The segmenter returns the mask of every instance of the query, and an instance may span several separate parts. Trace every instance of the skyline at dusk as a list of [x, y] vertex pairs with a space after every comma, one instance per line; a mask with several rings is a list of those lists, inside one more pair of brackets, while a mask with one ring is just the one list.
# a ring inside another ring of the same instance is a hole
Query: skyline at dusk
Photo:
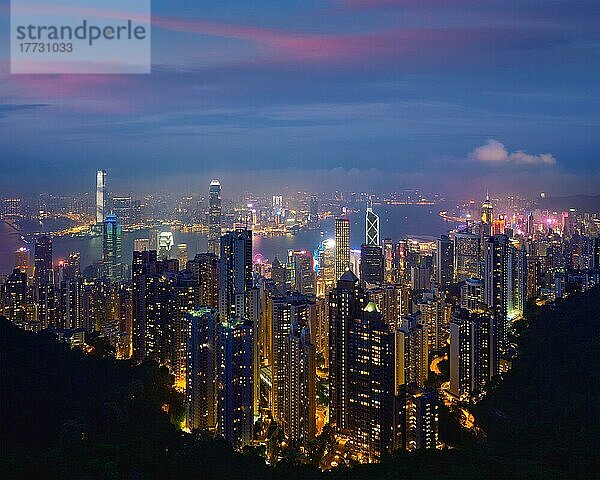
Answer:
[[[419, 188], [453, 194], [472, 188], [519, 192], [547, 191], [552, 195], [597, 194], [600, 180], [599, 141], [600, 74], [598, 63], [600, 7], [595, 1], [485, 1], [334, 0], [318, 1], [195, 3], [176, 1], [153, 5], [152, 71], [151, 75], [9, 75], [8, 42], [2, 42], [0, 72], [0, 191], [10, 193], [23, 190], [61, 192], [89, 190], [87, 179], [99, 167], [109, 170], [115, 191], [147, 191], [158, 188], [194, 191], [216, 176], [232, 189], [257, 190], [283, 177], [291, 189], [380, 189]], [[9, 1], [0, 3], [0, 28], [8, 32]]]

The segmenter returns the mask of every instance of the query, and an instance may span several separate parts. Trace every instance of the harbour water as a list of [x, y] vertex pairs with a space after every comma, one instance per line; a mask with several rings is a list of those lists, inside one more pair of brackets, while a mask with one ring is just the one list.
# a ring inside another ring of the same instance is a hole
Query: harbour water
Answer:
[[[381, 239], [390, 238], [395, 242], [408, 236], [427, 236], [436, 237], [452, 229], [455, 225], [441, 218], [438, 213], [444, 209], [443, 205], [388, 205], [375, 207], [375, 211], [380, 217]], [[253, 240], [254, 255], [259, 254], [270, 261], [277, 255], [280, 259], [284, 259], [289, 249], [306, 250], [314, 250], [323, 239], [334, 238], [333, 218], [322, 222], [318, 230], [304, 230], [294, 234], [269, 237], [255, 236]], [[33, 254], [33, 245], [26, 245], [21, 238], [23, 234], [63, 228], [67, 225], [60, 221], [53, 221], [43, 224], [28, 221], [17, 223], [22, 231], [17, 231], [5, 222], [0, 223], [0, 274], [9, 274], [14, 266], [14, 253], [20, 246], [28, 246]], [[60, 237], [53, 240], [53, 256], [55, 260], [68, 257], [70, 252], [80, 252], [82, 269], [101, 258], [102, 241], [100, 237]], [[187, 244], [189, 258], [193, 258], [196, 253], [205, 252], [207, 247], [207, 240], [204, 234], [173, 231], [175, 245], [182, 243]], [[122, 243], [123, 263], [131, 263], [134, 240], [138, 238], [148, 238], [151, 233], [148, 229], [129, 232], [123, 232]], [[359, 249], [365, 235], [364, 212], [350, 215], [351, 223], [351, 248]], [[176, 256], [176, 246], [172, 254]]]

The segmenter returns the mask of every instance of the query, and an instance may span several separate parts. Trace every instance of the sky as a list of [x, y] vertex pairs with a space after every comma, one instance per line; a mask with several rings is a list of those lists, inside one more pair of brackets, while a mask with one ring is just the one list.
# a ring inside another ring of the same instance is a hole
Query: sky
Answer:
[[0, 0], [0, 194], [23, 192], [79, 192], [93, 189], [95, 169], [107, 169], [114, 190], [204, 192], [211, 177], [220, 177], [225, 191], [287, 188], [317, 191], [342, 189], [391, 190], [416, 187], [434, 191], [459, 193], [474, 190], [525, 192], [545, 191], [555, 195], [600, 193], [600, 2], [596, 0], [303, 0], [153, 1], [152, 6], [152, 73], [148, 75], [11, 75], [9, 67], [9, 1]]

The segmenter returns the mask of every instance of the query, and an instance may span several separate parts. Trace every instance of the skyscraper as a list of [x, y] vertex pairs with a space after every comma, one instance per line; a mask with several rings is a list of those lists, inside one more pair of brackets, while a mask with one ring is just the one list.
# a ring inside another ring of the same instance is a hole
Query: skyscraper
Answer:
[[347, 428], [350, 439], [349, 444], [350, 448], [371, 462], [376, 460], [393, 449], [394, 395], [395, 391], [394, 380], [394, 334], [391, 326], [385, 320], [375, 303], [369, 302], [360, 313], [359, 318], [354, 319], [347, 324], [348, 376], [348, 419]]
[[123, 270], [121, 248], [122, 235], [120, 222], [115, 215], [110, 214], [106, 216], [103, 225], [103, 258], [104, 274], [113, 282], [121, 281]]
[[28, 272], [30, 265], [30, 254], [29, 250], [25, 247], [21, 247], [15, 251], [15, 258], [14, 267], [19, 269], [24, 272]]
[[396, 386], [412, 384], [423, 387], [428, 378], [429, 365], [428, 358], [428, 346], [427, 329], [422, 325], [420, 312], [414, 314], [405, 316], [402, 320], [402, 324], [396, 333]]
[[481, 392], [483, 388], [498, 372], [499, 360], [498, 356], [496, 332], [496, 322], [493, 315], [473, 313], [461, 308], [453, 316], [450, 325], [450, 393], [461, 399], [467, 398], [474, 392]]
[[494, 222], [493, 210], [493, 206], [490, 199], [489, 194], [486, 194], [486, 200], [482, 203], [481, 212], [481, 216], [482, 228], [481, 232], [484, 237], [492, 234], [492, 229]]
[[380, 235], [380, 223], [379, 216], [375, 214], [373, 210], [372, 200], [370, 197], [367, 203], [365, 221], [366, 225], [366, 229], [365, 244], [369, 246], [380, 246], [380, 241], [379, 239]]
[[34, 253], [34, 257], [35, 279], [37, 284], [44, 283], [53, 282], [52, 259], [53, 261], [52, 252], [52, 240], [50, 236], [42, 235], [36, 239]]
[[292, 277], [293, 288], [297, 291], [303, 294], [316, 294], [316, 283], [315, 270], [313, 264], [313, 257], [310, 252], [302, 250], [302, 251], [291, 251], [290, 265], [292, 268]]
[[227, 320], [219, 322], [217, 326], [218, 410], [218, 433], [235, 448], [240, 450], [251, 442], [253, 435], [253, 398], [254, 390], [253, 385], [254, 379], [253, 364], [253, 326], [251, 321], [236, 317], [231, 317]]
[[187, 268], [188, 256], [188, 251], [187, 244], [183, 243], [177, 245], [177, 258], [179, 262], [179, 266], [180, 270], [183, 270]]
[[350, 323], [360, 321], [364, 309], [367, 304], [367, 297], [360, 285], [359, 279], [350, 271], [346, 271], [340, 278], [335, 289], [330, 292], [329, 297], [329, 364], [330, 386], [330, 424], [343, 431], [349, 429], [349, 412], [348, 408], [349, 388], [349, 351], [348, 353]]
[[343, 218], [337, 218], [335, 221], [335, 281], [338, 281], [344, 273], [344, 272], [348, 270], [350, 265], [350, 220]]
[[364, 244], [361, 246], [360, 267], [360, 278], [362, 285], [382, 285], [384, 278], [384, 266], [382, 248], [380, 245], [372, 245]]
[[459, 282], [471, 278], [479, 277], [480, 273], [480, 239], [477, 235], [467, 232], [462, 232], [454, 234], [454, 259], [455, 281]]
[[[314, 346], [310, 336], [310, 325], [317, 314], [315, 303], [304, 295], [297, 293], [291, 293], [284, 296], [279, 296], [271, 298], [272, 314], [271, 332], [272, 351], [271, 362], [273, 402], [272, 412], [275, 419], [280, 422], [287, 437], [299, 441], [308, 442], [314, 434], [315, 403], [314, 390], [315, 355]], [[301, 407], [298, 402], [299, 398], [304, 403]]]
[[216, 255], [220, 255], [220, 250], [219, 243], [222, 231], [222, 211], [221, 188], [220, 182], [217, 180], [213, 180], [209, 186], [209, 216], [208, 247], [208, 252]]
[[214, 308], [218, 308], [219, 294], [219, 259], [217, 255], [212, 253], [196, 254], [193, 260], [187, 262], [187, 267], [197, 280], [199, 285], [199, 293], [200, 297], [197, 303], [202, 306], [209, 306]]
[[453, 243], [447, 235], [442, 235], [436, 242], [437, 245], [435, 257], [435, 277], [436, 283], [444, 289], [448, 287], [452, 283], [454, 275], [454, 252]]
[[236, 229], [235, 231], [229, 232], [221, 237], [221, 251], [219, 285], [219, 314], [221, 322], [225, 322], [234, 317], [247, 317], [248, 300], [247, 296], [253, 285], [252, 272], [252, 232], [245, 229]]
[[96, 177], [96, 223], [101, 225], [104, 221], [105, 217], [105, 189], [106, 177], [107, 173], [103, 170], [98, 170]]
[[216, 427], [217, 421], [217, 359], [216, 332], [218, 320], [218, 313], [215, 308], [201, 307], [188, 312], [185, 316], [187, 326], [186, 355], [186, 423], [190, 430]]

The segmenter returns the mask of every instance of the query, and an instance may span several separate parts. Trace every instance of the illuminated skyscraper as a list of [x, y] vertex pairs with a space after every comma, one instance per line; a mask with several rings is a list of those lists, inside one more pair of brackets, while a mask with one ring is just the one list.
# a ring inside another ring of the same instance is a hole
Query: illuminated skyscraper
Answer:
[[26, 319], [27, 295], [27, 274], [16, 268], [11, 275], [9, 275], [4, 286], [5, 290], [5, 307], [3, 313], [8, 319], [14, 323], [24, 322]]
[[381, 245], [372, 245], [364, 244], [361, 246], [360, 265], [360, 280], [363, 285], [382, 285], [384, 278], [384, 269], [382, 249]]
[[218, 433], [235, 448], [239, 450], [252, 442], [254, 417], [253, 412], [254, 376], [253, 345], [253, 326], [251, 321], [240, 318], [229, 317], [229, 319], [218, 323], [217, 328], [218, 413]]
[[346, 271], [340, 278], [335, 289], [330, 292], [329, 297], [329, 364], [330, 386], [330, 423], [337, 428], [344, 431], [349, 429], [349, 412], [348, 408], [350, 359], [348, 350], [350, 325], [354, 322], [359, 322], [367, 302], [366, 294], [360, 285], [359, 279], [350, 271]]
[[419, 388], [413, 385], [410, 385], [403, 388], [398, 398], [400, 419], [398, 427], [401, 428], [401, 444], [396, 446], [403, 448], [408, 452], [423, 449], [435, 449], [438, 445], [438, 409], [439, 399], [436, 391], [427, 389]]
[[435, 256], [435, 282], [444, 289], [448, 287], [452, 283], [454, 275], [454, 247], [452, 242], [447, 235], [442, 235], [437, 241], [437, 246]]
[[104, 274], [113, 282], [121, 281], [123, 271], [121, 247], [122, 235], [120, 222], [115, 215], [110, 214], [106, 216], [103, 225], [103, 256]]
[[373, 210], [372, 199], [370, 198], [367, 203], [365, 220], [366, 224], [366, 237], [365, 244], [368, 246], [380, 246], [380, 223], [379, 216], [375, 214]]
[[396, 386], [414, 384], [420, 387], [424, 386], [428, 378], [429, 365], [428, 358], [428, 346], [427, 329], [423, 326], [420, 313], [405, 316], [402, 320], [402, 324], [396, 333]]
[[179, 262], [179, 266], [180, 270], [185, 270], [187, 267], [188, 257], [188, 253], [187, 244], [183, 243], [177, 245], [177, 257]]
[[218, 256], [220, 253], [220, 248], [219, 244], [222, 232], [222, 211], [221, 188], [220, 182], [217, 180], [213, 180], [209, 186], [209, 221], [208, 244], [208, 252]]
[[454, 259], [455, 281], [459, 282], [471, 278], [477, 278], [480, 274], [480, 237], [474, 234], [466, 232], [462, 232], [454, 234]]
[[42, 235], [36, 239], [35, 246], [34, 255], [35, 279], [37, 284], [44, 283], [53, 282], [52, 258], [52, 239], [48, 236]]
[[348, 270], [350, 265], [350, 220], [343, 218], [335, 219], [335, 280], [338, 281], [344, 273], [344, 272]]
[[492, 234], [492, 232], [494, 221], [493, 210], [493, 206], [490, 199], [489, 194], [486, 194], [486, 200], [482, 203], [481, 212], [481, 216], [482, 228], [481, 232], [484, 237]]
[[292, 285], [295, 291], [305, 294], [316, 294], [316, 283], [315, 270], [313, 264], [313, 257], [309, 251], [295, 251], [289, 250], [289, 264], [291, 268]]
[[[314, 396], [314, 379], [309, 372], [315, 369], [314, 347], [310, 339], [310, 324], [314, 321], [316, 314], [316, 307], [314, 302], [305, 296], [297, 293], [292, 293], [288, 295], [273, 297], [271, 301], [272, 315], [272, 330], [271, 334], [272, 348], [271, 364], [272, 376], [273, 405], [272, 410], [274, 418], [282, 424], [284, 432], [289, 439], [309, 441], [314, 432], [315, 401]], [[302, 397], [306, 408], [301, 415], [299, 404], [297, 403], [298, 397]], [[289, 356], [296, 356], [300, 364], [293, 362]]]
[[141, 238], [137, 239], [134, 239], [134, 251], [142, 252], [143, 251], [147, 251], [150, 249], [149, 246], [149, 239], [145, 238]]
[[218, 308], [219, 276], [219, 260], [217, 255], [212, 253], [205, 253], [203, 254], [197, 254], [193, 260], [187, 262], [187, 269], [191, 271], [199, 285], [199, 299], [198, 304], [202, 306], [209, 306], [214, 308]]
[[252, 232], [245, 229], [236, 229], [235, 231], [229, 232], [221, 237], [220, 271], [219, 280], [219, 314], [221, 322], [225, 322], [234, 317], [248, 317], [248, 295], [253, 286], [252, 271]]
[[29, 269], [30, 265], [30, 253], [28, 249], [24, 247], [20, 247], [15, 253], [15, 262], [14, 267], [22, 271], [27, 273]]
[[481, 393], [483, 388], [498, 372], [499, 358], [496, 332], [496, 322], [493, 315], [471, 313], [467, 310], [461, 308], [453, 316], [450, 326], [450, 392], [457, 397], [463, 399], [468, 398], [471, 394], [476, 392]]
[[393, 448], [394, 398], [395, 389], [394, 382], [394, 335], [392, 326], [387, 323], [375, 303], [369, 302], [361, 312], [359, 318], [354, 319], [348, 323], [347, 343], [348, 357], [348, 421], [349, 447], [369, 461], [374, 461], [380, 458], [382, 454], [390, 452]]
[[187, 325], [186, 360], [186, 423], [190, 430], [205, 428], [215, 428], [217, 423], [217, 363], [216, 332], [218, 320], [218, 313], [215, 309], [208, 307], [201, 307], [186, 313], [185, 318]]
[[106, 177], [107, 173], [103, 170], [98, 170], [96, 178], [96, 223], [101, 225], [104, 221], [105, 217], [105, 193]]
[[159, 259], [163, 260], [171, 258], [172, 249], [174, 245], [174, 237], [172, 231], [163, 231], [158, 234], [158, 238], [157, 242], [158, 248], [158, 255]]

